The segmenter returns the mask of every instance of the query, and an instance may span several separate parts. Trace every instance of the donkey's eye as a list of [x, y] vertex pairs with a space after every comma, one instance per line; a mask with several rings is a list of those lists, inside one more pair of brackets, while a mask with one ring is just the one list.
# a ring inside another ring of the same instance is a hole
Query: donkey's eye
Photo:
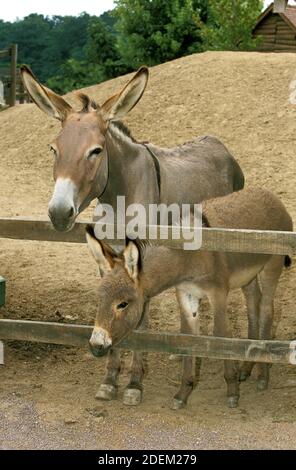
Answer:
[[121, 310], [125, 309], [128, 305], [128, 303], [126, 302], [121, 302], [121, 303], [117, 305], [117, 309]]
[[87, 159], [88, 158], [95, 157], [99, 155], [102, 151], [103, 150], [102, 147], [97, 147], [93, 149], [89, 152]]

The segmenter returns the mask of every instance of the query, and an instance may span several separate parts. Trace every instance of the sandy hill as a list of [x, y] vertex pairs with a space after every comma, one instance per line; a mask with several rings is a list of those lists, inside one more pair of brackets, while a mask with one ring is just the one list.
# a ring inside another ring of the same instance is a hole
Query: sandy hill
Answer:
[[[260, 184], [272, 189], [280, 194], [292, 211], [295, 191], [293, 178], [296, 167], [294, 163], [296, 115], [296, 107], [289, 102], [291, 82], [296, 79], [296, 60], [293, 54], [236, 53], [232, 52], [209, 52], [186, 57], [151, 68], [148, 87], [141, 101], [125, 120], [137, 138], [168, 146], [183, 142], [197, 135], [209, 133], [218, 136], [229, 147], [244, 169], [248, 184]], [[2, 215], [41, 215], [46, 213], [46, 207], [52, 188], [51, 168], [53, 163], [47, 146], [59, 130], [59, 124], [49, 118], [37, 109], [34, 104], [17, 106], [0, 114], [0, 195]], [[85, 89], [88, 93], [100, 103], [117, 90], [127, 81], [128, 75]], [[72, 93], [66, 97], [75, 104]]]

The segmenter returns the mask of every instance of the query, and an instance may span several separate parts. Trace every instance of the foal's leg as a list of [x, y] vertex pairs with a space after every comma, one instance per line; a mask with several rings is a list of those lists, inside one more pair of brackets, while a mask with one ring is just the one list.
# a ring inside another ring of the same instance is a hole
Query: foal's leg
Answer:
[[[145, 372], [143, 352], [133, 352], [132, 361], [130, 371], [130, 379], [129, 383], [124, 391], [123, 396], [123, 404], [133, 406], [140, 404], [142, 400], [143, 389], [142, 382]], [[144, 330], [148, 328], [149, 314], [149, 302], [147, 302], [144, 307], [143, 318], [138, 330]]]
[[111, 349], [108, 354], [108, 356], [105, 376], [97, 392], [96, 398], [102, 400], [111, 400], [116, 398], [118, 386], [118, 378], [121, 368], [120, 351], [116, 349]]
[[[258, 339], [259, 331], [259, 316], [261, 296], [261, 292], [260, 287], [258, 281], [258, 277], [256, 277], [246, 286], [242, 288], [243, 293], [245, 297], [247, 309], [248, 321], [248, 339]], [[251, 372], [255, 364], [254, 362], [244, 362], [240, 370], [240, 381], [245, 381], [251, 374]]]
[[[172, 361], [179, 361], [183, 360], [182, 356], [177, 354], [173, 354], [169, 355], [169, 360]], [[199, 312], [200, 307], [202, 299], [202, 297], [195, 297], [195, 298], [197, 305], [196, 311]], [[182, 330], [182, 314], [180, 317], [180, 333]], [[181, 312], [182, 310], [180, 306]], [[198, 332], [197, 334], [199, 334]]]
[[[183, 370], [181, 384], [179, 391], [175, 394], [172, 405], [172, 409], [179, 409], [185, 406], [192, 391], [196, 386], [199, 378], [201, 362], [201, 358], [197, 358], [193, 356], [185, 356], [183, 359]], [[199, 299], [181, 289], [176, 289], [178, 303], [179, 303], [181, 314], [181, 333], [199, 335], [200, 333], [200, 327], [198, 307], [200, 299]]]
[[[259, 329], [259, 338], [265, 340], [271, 339], [271, 331], [274, 313], [274, 297], [279, 278], [283, 269], [284, 261], [284, 256], [274, 255], [268, 262], [260, 273], [260, 277], [262, 289], [262, 298], [260, 304]], [[268, 386], [270, 364], [264, 363], [259, 363], [259, 371], [257, 385], [257, 389], [261, 391], [266, 389]]]
[[[221, 337], [231, 337], [232, 335], [227, 323], [227, 293], [223, 290], [215, 290], [208, 296], [214, 312], [214, 336]], [[224, 363], [224, 376], [227, 386], [228, 407], [232, 408], [238, 406], [239, 396], [239, 373], [237, 361], [225, 360]]]

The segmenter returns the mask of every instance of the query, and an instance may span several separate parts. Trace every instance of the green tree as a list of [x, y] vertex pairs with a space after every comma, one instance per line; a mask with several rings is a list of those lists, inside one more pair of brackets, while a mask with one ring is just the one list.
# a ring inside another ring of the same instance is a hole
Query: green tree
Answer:
[[57, 74], [47, 80], [47, 85], [54, 90], [59, 93], [65, 93], [73, 90], [78, 89], [98, 83], [104, 80], [101, 68], [95, 64], [92, 64], [85, 61], [80, 61], [74, 58], [70, 58], [63, 64], [60, 67]]
[[206, 0], [172, 0], [168, 2], [161, 0], [117, 0], [114, 14], [117, 19], [116, 27], [119, 33], [118, 44], [119, 53], [127, 67], [135, 69], [144, 63], [148, 65], [152, 65], [160, 63], [195, 52], [202, 50], [200, 31], [200, 16], [201, 10], [205, 15], [206, 7]]
[[46, 83], [58, 92], [64, 92], [98, 83], [113, 77], [125, 71], [121, 66], [121, 62], [116, 47], [116, 37], [114, 33], [108, 25], [98, 17], [90, 18], [87, 28], [87, 37], [86, 44], [80, 48], [80, 57], [76, 55], [72, 52], [72, 56], [66, 59], [51, 78]]
[[11, 43], [12, 31], [12, 23], [8, 22], [6, 22], [0, 19], [0, 49], [4, 49]]
[[18, 59], [19, 63], [26, 63], [30, 65], [35, 72], [42, 80], [46, 80], [46, 74], [44, 74], [44, 65], [46, 62], [46, 51], [50, 38], [52, 27], [50, 20], [42, 15], [36, 14], [31, 14], [22, 20], [18, 20], [11, 24], [11, 29], [7, 44], [12, 43], [18, 43]]
[[46, 77], [51, 77], [59, 73], [59, 69], [70, 59], [74, 59], [77, 61], [83, 61], [85, 57], [84, 48], [86, 44], [88, 35], [87, 31], [89, 23], [93, 17], [85, 13], [83, 13], [77, 17], [69, 16], [62, 17], [60, 16], [53, 16], [50, 20], [52, 28], [51, 34], [46, 49], [46, 59], [43, 65], [43, 72]]
[[88, 30], [88, 38], [85, 49], [86, 58], [87, 62], [94, 64], [100, 68], [103, 79], [106, 80], [125, 72], [117, 47], [117, 38], [115, 32], [100, 18], [95, 18], [89, 23]]
[[263, 6], [263, 0], [208, 0], [208, 21], [202, 25], [201, 33], [204, 44], [204, 48], [210, 50], [253, 50], [259, 42], [252, 37], [252, 32]]

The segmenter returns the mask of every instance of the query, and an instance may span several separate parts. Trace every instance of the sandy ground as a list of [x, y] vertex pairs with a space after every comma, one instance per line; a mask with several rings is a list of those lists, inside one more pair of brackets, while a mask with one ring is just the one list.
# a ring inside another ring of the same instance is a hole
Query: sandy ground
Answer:
[[[178, 385], [180, 365], [170, 362], [165, 355], [150, 354], [148, 358], [149, 372], [145, 380], [144, 401], [138, 408], [124, 407], [120, 399], [127, 378], [129, 354], [125, 357], [126, 366], [121, 379], [119, 399], [111, 403], [102, 403], [95, 400], [94, 396], [103, 373], [104, 360], [94, 359], [86, 349], [81, 349], [11, 342], [6, 345], [6, 365], [0, 368], [0, 449], [76, 448], [166, 449], [296, 448], [296, 368], [277, 366], [272, 367], [269, 391], [256, 392], [255, 374], [248, 383], [241, 384], [240, 408], [230, 411], [226, 406], [222, 361], [203, 361], [200, 384], [185, 410], [174, 412], [169, 409], [170, 401]], [[291, 80], [296, 80], [296, 60], [293, 54], [229, 53], [195, 55], [152, 68], [147, 92], [126, 121], [137, 138], [168, 146], [188, 140], [197, 135], [213, 134], [222, 139], [239, 161], [245, 173], [247, 185], [259, 185], [275, 191], [282, 199], [296, 221], [295, 189], [296, 107], [289, 102]], [[96, 267], [85, 246], [1, 240], [0, 274], [7, 279], [7, 304], [0, 312], [2, 318], [92, 323], [96, 304]], [[60, 127], [44, 115], [33, 105], [22, 105], [0, 113], [0, 216], [45, 216], [52, 188], [52, 159], [47, 147]], [[293, 340], [296, 336], [295, 295], [296, 266], [282, 275], [276, 299], [277, 338]], [[178, 317], [174, 295], [168, 292], [153, 300], [151, 312], [151, 329], [178, 331]], [[235, 336], [246, 336], [246, 316], [240, 291], [231, 296], [229, 310]], [[101, 102], [127, 81], [124, 77], [88, 89], [89, 94]], [[202, 331], [211, 335], [211, 312], [204, 304], [202, 315]], [[91, 214], [90, 208], [83, 217]]]

